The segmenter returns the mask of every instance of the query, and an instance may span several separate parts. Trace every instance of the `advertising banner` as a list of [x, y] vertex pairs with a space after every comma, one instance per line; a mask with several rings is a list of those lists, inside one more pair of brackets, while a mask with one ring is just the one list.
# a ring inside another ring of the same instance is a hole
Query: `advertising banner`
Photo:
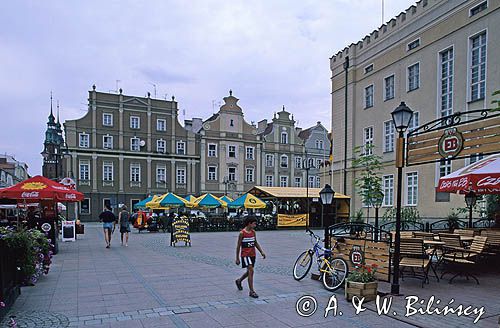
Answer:
[[277, 225], [279, 227], [305, 227], [308, 223], [308, 214], [296, 214], [292, 215], [284, 214], [278, 214], [278, 218]]

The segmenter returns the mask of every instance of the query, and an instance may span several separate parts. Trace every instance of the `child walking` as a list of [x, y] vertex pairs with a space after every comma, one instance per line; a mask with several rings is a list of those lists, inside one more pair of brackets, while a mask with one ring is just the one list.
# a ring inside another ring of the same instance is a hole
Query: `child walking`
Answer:
[[245, 228], [240, 231], [237, 244], [236, 253], [236, 265], [240, 265], [240, 256], [242, 267], [248, 269], [240, 278], [235, 281], [238, 290], [243, 290], [242, 281], [247, 278], [250, 291], [249, 296], [253, 298], [258, 298], [258, 294], [255, 292], [253, 284], [254, 272], [254, 267], [256, 260], [256, 255], [255, 248], [257, 248], [264, 259], [267, 257], [257, 241], [256, 236], [255, 228], [257, 224], [257, 221], [255, 217], [247, 217], [244, 222]]

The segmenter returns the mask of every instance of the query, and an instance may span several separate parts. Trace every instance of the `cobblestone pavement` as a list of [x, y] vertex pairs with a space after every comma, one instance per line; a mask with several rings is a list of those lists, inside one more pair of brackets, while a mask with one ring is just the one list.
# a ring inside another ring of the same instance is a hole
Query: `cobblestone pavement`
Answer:
[[[356, 314], [353, 306], [344, 299], [342, 290], [332, 294], [323, 289], [320, 282], [307, 279], [296, 283], [291, 276], [291, 268], [297, 255], [310, 244], [308, 238], [302, 231], [267, 231], [258, 233], [258, 237], [268, 256], [265, 260], [258, 258], [256, 268], [256, 289], [261, 298], [255, 300], [248, 297], [248, 289], [245, 284], [243, 292], [236, 290], [233, 280], [244, 272], [233, 263], [237, 232], [229, 232], [192, 234], [193, 247], [168, 247], [168, 235], [160, 233], [133, 233], [128, 247], [119, 246], [119, 234], [115, 233], [111, 249], [105, 249], [100, 226], [86, 223], [86, 234], [76, 242], [62, 244], [60, 252], [54, 259], [50, 274], [41, 279], [36, 287], [25, 287], [10, 314], [16, 315], [18, 327], [69, 327], [80, 326], [113, 327], [314, 327], [339, 325], [349, 327], [497, 327], [500, 313], [500, 276], [498, 271], [480, 275], [481, 285], [465, 281], [458, 281], [451, 285], [444, 281], [437, 283], [434, 279], [422, 289], [419, 281], [408, 279], [401, 283], [403, 296], [394, 297], [390, 314], [378, 316], [374, 302], [365, 304], [366, 311]], [[426, 300], [433, 295], [446, 305], [454, 297], [454, 304], [485, 306], [485, 313], [477, 324], [473, 324], [474, 317], [459, 316], [416, 315], [405, 317], [405, 296], [416, 295]], [[309, 317], [300, 317], [296, 311], [296, 301], [306, 295], [313, 296], [317, 301], [317, 311]], [[338, 311], [335, 317], [332, 310], [324, 317], [325, 309], [332, 295], [338, 300]], [[389, 284], [380, 283], [380, 291], [389, 291]]]

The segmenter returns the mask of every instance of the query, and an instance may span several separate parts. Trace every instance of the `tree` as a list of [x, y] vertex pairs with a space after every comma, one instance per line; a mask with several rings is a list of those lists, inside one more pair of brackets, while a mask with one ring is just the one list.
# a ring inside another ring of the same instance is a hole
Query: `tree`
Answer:
[[353, 163], [353, 167], [356, 168], [361, 169], [359, 177], [355, 178], [355, 185], [357, 193], [361, 196], [362, 202], [368, 207], [367, 212], [367, 216], [369, 216], [369, 207], [373, 206], [373, 203], [376, 197], [377, 193], [381, 192], [381, 180], [379, 176], [382, 166], [381, 162], [382, 158], [378, 155], [374, 154], [374, 145], [365, 145], [363, 146], [359, 146], [354, 148], [355, 156]]

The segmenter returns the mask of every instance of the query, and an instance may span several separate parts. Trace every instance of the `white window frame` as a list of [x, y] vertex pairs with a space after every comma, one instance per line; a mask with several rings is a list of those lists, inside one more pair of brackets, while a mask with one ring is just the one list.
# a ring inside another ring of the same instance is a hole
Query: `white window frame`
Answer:
[[[90, 160], [80, 160], [79, 163], [79, 180], [84, 181], [89, 181], [91, 177], [90, 174]], [[83, 173], [85, 174], [82, 174], [82, 167], [83, 167], [86, 166], [86, 172]], [[84, 176], [83, 175], [86, 175], [86, 177]]]
[[[418, 187], [419, 181], [418, 172], [416, 171], [412, 171], [410, 172], [406, 172], [405, 177], [405, 187], [406, 185], [405, 192], [406, 206], [417, 206], [418, 204], [418, 192], [419, 188]], [[409, 183], [409, 175], [416, 176], [416, 185], [412, 184], [411, 187]], [[411, 203], [409, 197], [410, 192], [410, 187], [415, 189], [411, 193], [415, 195], [414, 197], [415, 202], [414, 203], [412, 198]]]
[[[103, 174], [102, 179], [103, 181], [110, 182], [114, 181], [114, 163], [112, 162], [104, 161], [102, 165]], [[106, 168], [110, 168], [110, 172], [106, 172]], [[111, 173], [109, 175], [109, 177], [107, 173]]]
[[273, 167], [274, 165], [274, 155], [272, 154], [266, 154], [266, 167]]
[[[438, 118], [446, 116], [453, 114], [453, 110], [454, 78], [455, 70], [454, 66], [455, 60], [455, 53], [454, 46], [452, 45], [438, 52], [438, 70], [437, 68], [438, 76], [437, 90], [438, 96]], [[443, 54], [452, 51], [452, 56], [445, 61], [442, 60]], [[446, 65], [446, 72], [447, 74], [444, 78], [443, 73], [443, 66]], [[446, 95], [446, 107], [443, 107], [443, 99]], [[446, 82], [447, 93], [443, 93], [443, 89], [445, 85]], [[451, 69], [451, 75], [450, 72], [450, 67]]]
[[[239, 148], [235, 145], [228, 145], [227, 148], [227, 157], [230, 158], [237, 158], [237, 150]], [[231, 152], [231, 148], [234, 148], [234, 156], [230, 156]]]
[[295, 157], [295, 168], [298, 169], [302, 169], [302, 157]]
[[[235, 167], [228, 167], [228, 172], [227, 170], [228, 174], [228, 181], [236, 182], [237, 180], [237, 168]], [[234, 171], [232, 174], [231, 170], [235, 170]], [[232, 178], [232, 175], [234, 175], [234, 178]]]
[[384, 175], [382, 178], [382, 188], [384, 195], [384, 197], [382, 205], [384, 207], [390, 207], [394, 206], [394, 177], [393, 173], [388, 175]]
[[[483, 1], [474, 6], [469, 9], [469, 17], [472, 17], [488, 9], [489, 3], [488, 5], [488, 1]], [[478, 12], [473, 14], [472, 11], [484, 5], [485, 4], [486, 4], [486, 8], [483, 9]]]
[[[384, 77], [384, 101], [387, 101], [395, 98], [395, 74], [391, 74], [391, 75]], [[388, 94], [388, 89], [391, 90], [387, 83], [389, 78], [392, 78], [392, 95], [390, 94]]]
[[[140, 116], [136, 116], [132, 115], [130, 117], [130, 129], [136, 129], [134, 130], [140, 129]], [[136, 124], [133, 123], [136, 118], [137, 120], [137, 127], [133, 126]]]
[[[86, 133], [82, 132], [84, 133], [79, 133], [79, 148], [90, 148], [90, 135]], [[83, 138], [81, 137], [87, 137], [85, 138], [81, 139]], [[86, 141], [87, 142], [82, 142], [82, 141]]]
[[[215, 165], [208, 165], [207, 168], [207, 176], [209, 181], [216, 181], [217, 179], [217, 166]], [[213, 169], [213, 172], [211, 172], [211, 169]]]
[[[102, 118], [102, 124], [103, 126], [112, 127], [113, 125], [113, 114], [111, 113], [104, 113], [103, 111]], [[108, 120], [110, 121], [108, 124], [106, 117], [107, 117], [111, 118]]]
[[[246, 160], [254, 160], [255, 158], [255, 148], [250, 146], [247, 146], [246, 149]], [[249, 152], [250, 150], [250, 154]], [[249, 156], [250, 155], [252, 156]]]
[[288, 144], [288, 132], [282, 131], [280, 135], [280, 143], [283, 144]]
[[159, 153], [166, 153], [166, 140], [162, 139], [158, 139], [156, 143], [156, 151]]
[[[410, 123], [408, 127], [408, 133], [412, 131], [418, 127], [420, 123], [420, 118], [419, 111], [415, 111], [414, 113], [413, 111], [413, 115], [410, 121]], [[415, 117], [416, 119], [416, 124], [415, 121]]]
[[388, 120], [390, 121], [385, 121], [383, 124], [384, 147], [384, 152], [392, 152], [394, 151], [395, 139], [395, 129], [394, 124], [392, 120]]
[[316, 149], [322, 149], [320, 150], [324, 149], [324, 144], [323, 140], [318, 139], [314, 141], [316, 142], [315, 143]]
[[294, 182], [294, 186], [297, 187], [302, 187], [302, 178], [300, 177], [295, 177]]
[[288, 176], [280, 176], [280, 187], [288, 187]]
[[308, 187], [310, 188], [314, 188], [315, 182], [315, 176], [309, 176], [308, 179], [309, 179], [308, 183]]
[[[373, 154], [374, 136], [374, 130], [373, 126], [369, 126], [364, 128], [363, 129], [363, 154], [366, 155], [371, 155]], [[371, 130], [371, 136], [369, 137], [367, 137], [367, 130]], [[369, 144], [373, 146], [371, 147], [367, 147], [365, 146]]]
[[130, 182], [141, 182], [141, 165], [138, 163], [131, 163], [130, 166]]
[[[488, 29], [484, 29], [468, 37], [468, 72], [467, 76], [468, 86], [468, 98], [470, 102], [480, 101], [486, 99], [487, 66], [488, 46]], [[485, 42], [484, 46], [485, 58], [483, 63], [479, 62], [479, 65], [472, 65], [472, 52], [474, 51], [473, 46], [473, 39], [482, 35], [483, 33], [485, 36]], [[479, 77], [480, 79], [481, 65], [484, 64], [484, 79], [474, 83], [472, 81], [472, 72], [474, 68], [476, 66], [479, 66]], [[479, 85], [478, 94], [479, 98], [474, 98], [472, 90], [473, 86], [477, 84]], [[481, 98], [481, 84], [483, 84], [484, 95]]]
[[[131, 139], [130, 137], [130, 150], [133, 151], [137, 152], [140, 151], [140, 139], [136, 137], [132, 137]], [[137, 141], [137, 147], [135, 147], [134, 142], [135, 141]]]
[[186, 155], [186, 144], [185, 142], [181, 140], [176, 142], [176, 154], [181, 155]]
[[[207, 156], [210, 157], [217, 157], [217, 144], [213, 143], [208, 143], [207, 150]], [[214, 149], [212, 150], [209, 148], [212, 146], [214, 146]]]
[[320, 159], [316, 159], [316, 168], [320, 168], [322, 163], [322, 160]]
[[266, 175], [266, 186], [269, 187], [273, 187], [274, 185], [274, 176], [272, 175]]
[[254, 182], [255, 170], [253, 167], [246, 167], [245, 170], [245, 181], [250, 183]]
[[[166, 170], [166, 166], [164, 165], [157, 165], [156, 170], [156, 182], [159, 183], [166, 183], [166, 177], [167, 173]], [[163, 179], [161, 178], [163, 175]], [[163, 170], [163, 174], [162, 172]]]
[[316, 188], [320, 188], [321, 186], [321, 178], [318, 176], [316, 176], [315, 181], [315, 186]]
[[[435, 184], [436, 188], [438, 186], [439, 178], [440, 178], [451, 173], [452, 171], [452, 160], [450, 159], [441, 159], [440, 161], [436, 163], [436, 167]], [[440, 173], [444, 170], [444, 174]]]
[[[283, 154], [283, 155], [280, 156], [280, 168], [288, 168], [289, 166], [289, 160], [288, 156]], [[282, 160], [285, 158], [286, 158], [286, 163]], [[287, 165], [284, 165], [285, 164]]]
[[[113, 136], [106, 134], [107, 135], [103, 135], [103, 149], [113, 149]], [[106, 138], [109, 138], [109, 141], [107, 142], [106, 143]]]
[[[364, 109], [366, 109], [374, 107], [374, 84], [370, 84], [364, 88], [364, 102], [365, 106]], [[371, 93], [370, 91], [371, 89]]]
[[[410, 92], [416, 90], [420, 88], [420, 62], [416, 62], [408, 66], [407, 67], [406, 74], [407, 88], [407, 92]], [[411, 86], [410, 75], [410, 69], [414, 68], [412, 67], [417, 67], [418, 69], [418, 74], [417, 74], [414, 76], [416, 80], [416, 85], [414, 88], [412, 84]]]
[[[159, 131], [166, 131], [166, 119], [157, 119], [156, 130]], [[161, 128], [160, 123], [164, 124], [163, 125], [163, 128]]]
[[[411, 51], [419, 47], [420, 47], [421, 43], [421, 39], [419, 38], [416, 39], [408, 43], [407, 44], [407, 51]], [[418, 44], [417, 45], [410, 49], [410, 46], [414, 44]]]
[[183, 168], [177, 168], [176, 171], [176, 184], [179, 185], [185, 185], [186, 183], [186, 169], [182, 167]]

